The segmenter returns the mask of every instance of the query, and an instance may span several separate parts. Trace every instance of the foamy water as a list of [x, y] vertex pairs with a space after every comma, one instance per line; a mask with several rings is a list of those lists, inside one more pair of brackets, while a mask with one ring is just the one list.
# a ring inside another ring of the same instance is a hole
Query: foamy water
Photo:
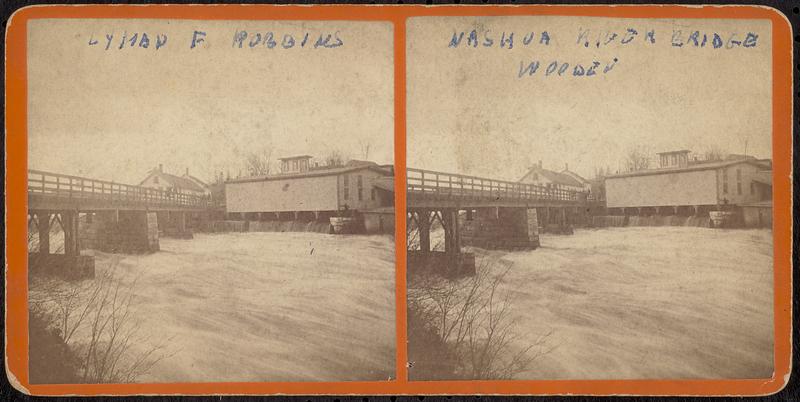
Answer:
[[147, 256], [96, 254], [97, 270], [107, 269], [113, 259], [120, 258], [118, 270], [129, 279], [137, 277], [135, 307], [136, 316], [142, 320], [140, 332], [165, 345], [169, 356], [156, 365], [149, 374], [138, 379], [143, 382], [300, 381], [384, 380], [395, 376], [395, 260], [393, 239], [385, 236], [340, 236], [312, 233], [229, 233], [225, 234], [195, 234], [194, 240], [160, 239], [161, 251]]
[[685, 227], [631, 227], [595, 230], [578, 230], [571, 236], [542, 235], [540, 248], [534, 251], [509, 253], [472, 249], [480, 260], [498, 258], [514, 263], [503, 289], [512, 293], [517, 330], [522, 337], [514, 346], [521, 347], [533, 343], [537, 337], [552, 330], [546, 345], [556, 348], [535, 362], [530, 370], [519, 375], [520, 379], [765, 378], [771, 377], [773, 369], [773, 253], [771, 232], [767, 230], [721, 230]]

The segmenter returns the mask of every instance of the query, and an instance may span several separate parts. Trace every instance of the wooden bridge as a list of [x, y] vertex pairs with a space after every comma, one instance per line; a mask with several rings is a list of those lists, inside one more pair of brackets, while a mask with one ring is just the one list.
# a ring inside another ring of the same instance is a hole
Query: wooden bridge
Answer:
[[206, 209], [209, 205], [209, 201], [207, 197], [161, 190], [153, 188], [118, 183], [36, 170], [28, 170], [28, 210], [62, 210], [66, 209], [86, 211], [107, 210], [167, 210], [184, 211], [191, 210], [198, 211]]
[[453, 207], [470, 208], [493, 207], [523, 207], [575, 206], [586, 201], [586, 193], [525, 183], [506, 181], [480, 177], [411, 168], [407, 168], [407, 202], [409, 208], [434, 208]]
[[[93, 257], [80, 256], [81, 242], [91, 243], [91, 247], [104, 251], [147, 252], [158, 250], [158, 226], [179, 237], [191, 237], [191, 231], [187, 229], [187, 215], [197, 215], [209, 208], [210, 204], [207, 197], [88, 178], [34, 170], [28, 170], [28, 225], [30, 234], [38, 232], [37, 251], [29, 256], [29, 264], [32, 269], [47, 269], [57, 273], [80, 277], [93, 275], [94, 267]], [[51, 254], [50, 239], [51, 230], [55, 224], [59, 225], [64, 236], [63, 254]], [[33, 237], [29, 235], [29, 243]]]
[[[409, 248], [408, 252], [409, 270], [416, 271], [434, 265], [452, 272], [474, 272], [474, 256], [461, 252], [462, 244], [491, 249], [536, 249], [539, 245], [539, 228], [559, 233], [571, 233], [570, 218], [578, 216], [587, 204], [587, 193], [524, 183], [499, 180], [489, 178], [419, 169], [407, 168], [407, 223]], [[431, 249], [430, 228], [437, 222], [444, 230], [444, 252]]]

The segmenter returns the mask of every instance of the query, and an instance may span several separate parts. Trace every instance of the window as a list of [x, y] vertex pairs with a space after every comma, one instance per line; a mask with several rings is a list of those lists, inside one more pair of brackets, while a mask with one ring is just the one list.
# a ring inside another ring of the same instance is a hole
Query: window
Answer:
[[343, 179], [343, 196], [345, 200], [349, 200], [349, 176], [344, 174]]
[[723, 189], [723, 194], [727, 194], [728, 192], [728, 182], [727, 184], [728, 179], [727, 174], [727, 170], [723, 169], [722, 171]]
[[751, 181], [750, 184], [750, 193], [751, 195], [755, 195], [755, 183]]
[[376, 199], [376, 190], [373, 188], [371, 191], [370, 199], [373, 201]]
[[362, 176], [358, 174], [357, 179], [357, 192], [358, 200], [361, 201], [363, 200], [363, 185]]
[[737, 183], [737, 194], [740, 195], [742, 194], [741, 172], [741, 169], [737, 169], [736, 171]]

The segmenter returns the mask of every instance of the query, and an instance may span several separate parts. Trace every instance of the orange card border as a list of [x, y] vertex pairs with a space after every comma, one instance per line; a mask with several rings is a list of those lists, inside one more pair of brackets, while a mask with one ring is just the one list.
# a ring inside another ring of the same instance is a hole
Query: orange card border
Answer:
[[[247, 394], [313, 395], [334, 394], [384, 395], [389, 394], [567, 394], [603, 395], [763, 395], [777, 392], [787, 384], [791, 367], [792, 213], [791, 175], [792, 171], [792, 31], [786, 16], [774, 9], [761, 6], [557, 6], [537, 5], [515, 6], [405, 6], [329, 5], [299, 6], [259, 5], [83, 5], [79, 6], [32, 6], [17, 10], [8, 22], [6, 40], [6, 264], [6, 369], [11, 383], [23, 392], [39, 395], [226, 394]], [[730, 380], [551, 380], [477, 381], [408, 381], [406, 364], [406, 295], [405, 214], [396, 213], [396, 301], [397, 379], [389, 381], [350, 382], [251, 382], [33, 385], [28, 382], [27, 253], [26, 243], [27, 179], [27, 135], [26, 54], [27, 22], [32, 19], [51, 18], [132, 18], [222, 20], [337, 20], [390, 22], [394, 25], [395, 154], [396, 170], [395, 191], [396, 211], [405, 211], [406, 123], [405, 105], [406, 99], [406, 20], [411, 17], [436, 16], [532, 16], [536, 15], [613, 17], [618, 18], [678, 18], [765, 19], [772, 22], [773, 33], [772, 64], [773, 120], [774, 358], [774, 373], [771, 378]]]

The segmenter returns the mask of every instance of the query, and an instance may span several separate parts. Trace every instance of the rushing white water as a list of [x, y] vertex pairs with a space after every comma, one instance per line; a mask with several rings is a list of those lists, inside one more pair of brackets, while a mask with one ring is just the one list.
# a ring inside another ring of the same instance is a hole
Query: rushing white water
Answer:
[[687, 227], [627, 227], [595, 230], [576, 230], [572, 236], [541, 235], [541, 248], [533, 251], [511, 253], [470, 249], [478, 254], [479, 262], [498, 257], [514, 264], [502, 288], [511, 294], [519, 339], [514, 346], [520, 348], [533, 343], [538, 336], [553, 331], [546, 342], [552, 350], [534, 362], [530, 370], [517, 375], [522, 379], [615, 379], [770, 378], [773, 368], [773, 263], [772, 232], [767, 230], [723, 230]]
[[313, 233], [227, 233], [223, 234], [196, 234], [193, 240], [160, 239], [161, 251], [148, 255], [114, 255], [95, 253], [98, 272], [106, 269], [119, 257], [118, 272], [129, 280], [136, 278], [135, 314], [141, 322], [139, 332], [155, 342], [165, 343], [167, 356], [147, 375], [136, 380], [146, 382], [293, 381], [386, 380], [395, 373], [395, 260], [393, 239], [387, 236], [341, 236]]

